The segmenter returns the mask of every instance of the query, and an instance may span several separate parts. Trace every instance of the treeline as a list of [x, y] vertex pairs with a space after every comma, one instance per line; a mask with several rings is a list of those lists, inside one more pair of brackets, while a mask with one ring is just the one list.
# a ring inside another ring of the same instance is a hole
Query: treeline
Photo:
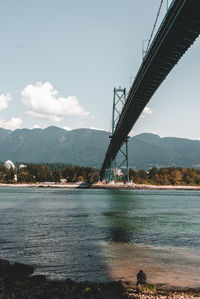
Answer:
[[[67, 166], [61, 163], [56, 164], [28, 164], [24, 167], [19, 167], [19, 166], [14, 169], [13, 168], [7, 169], [4, 165], [0, 164], [0, 183], [16, 183], [14, 182], [23, 183], [50, 182], [59, 182], [66, 179], [66, 182], [80, 182], [93, 183], [98, 181], [99, 175], [99, 170], [91, 167]], [[129, 174], [130, 180], [137, 184], [167, 185], [187, 185], [200, 186], [200, 170], [191, 168], [176, 168], [172, 167], [168, 168], [159, 168], [154, 167], [148, 171], [144, 170], [139, 170], [129, 169]], [[124, 175], [116, 177], [116, 181], [124, 181]]]
[[172, 168], [174, 167], [166, 168], [161, 168], [159, 169], [155, 167], [154, 167], [148, 171], [142, 170], [136, 170], [130, 169], [129, 172], [130, 178], [134, 183], [141, 184], [163, 185], [191, 185], [195, 186], [200, 185], [200, 170], [196, 169], [184, 168]]
[[92, 183], [98, 180], [99, 171], [97, 169], [90, 167], [81, 167], [77, 166], [73, 167], [62, 167], [56, 169], [55, 167], [50, 167], [46, 165], [36, 164], [27, 164], [26, 167], [18, 168], [13, 169], [13, 168], [8, 169], [4, 166], [0, 166], [0, 183], [12, 183], [16, 182], [23, 183], [48, 182], [60, 182], [62, 178], [68, 182], [80, 182], [80, 181], [88, 183]]

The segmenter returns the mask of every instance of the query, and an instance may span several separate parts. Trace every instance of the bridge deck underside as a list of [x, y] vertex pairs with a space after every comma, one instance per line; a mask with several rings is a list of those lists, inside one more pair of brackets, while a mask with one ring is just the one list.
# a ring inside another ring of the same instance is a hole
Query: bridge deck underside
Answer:
[[115, 158], [119, 150], [125, 141], [129, 133], [145, 107], [153, 95], [165, 78], [198, 36], [200, 32], [200, 0], [175, 0], [168, 11], [146, 55], [134, 81], [128, 96], [109, 146], [106, 155], [101, 171], [100, 176], [102, 177], [111, 160]]

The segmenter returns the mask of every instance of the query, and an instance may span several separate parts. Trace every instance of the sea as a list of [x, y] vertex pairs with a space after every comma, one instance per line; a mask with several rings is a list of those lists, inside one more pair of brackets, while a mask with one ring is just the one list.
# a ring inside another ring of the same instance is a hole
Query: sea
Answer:
[[114, 190], [42, 188], [0, 187], [0, 258], [15, 262], [19, 262], [33, 265], [35, 269], [35, 274], [41, 274], [55, 280], [70, 278], [77, 281], [97, 281], [101, 282], [119, 280], [135, 284], [137, 272], [141, 269], [146, 273], [148, 282], [171, 287], [200, 287], [200, 191], [164, 190]]

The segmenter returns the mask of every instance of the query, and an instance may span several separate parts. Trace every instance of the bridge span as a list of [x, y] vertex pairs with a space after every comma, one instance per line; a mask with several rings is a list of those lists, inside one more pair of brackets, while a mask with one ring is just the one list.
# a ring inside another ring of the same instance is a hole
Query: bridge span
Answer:
[[147, 51], [142, 63], [136, 76], [129, 93], [109, 145], [100, 173], [100, 178], [102, 179], [106, 170], [114, 159], [122, 146], [126, 141], [128, 135], [134, 125], [149, 101], [160, 85], [180, 59], [200, 34], [200, 0], [174, 0], [171, 5], [166, 14], [150, 46]]

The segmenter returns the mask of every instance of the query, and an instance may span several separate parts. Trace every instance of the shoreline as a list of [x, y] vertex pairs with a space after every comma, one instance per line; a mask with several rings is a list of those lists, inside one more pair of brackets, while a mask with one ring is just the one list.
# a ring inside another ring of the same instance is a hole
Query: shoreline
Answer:
[[25, 188], [29, 187], [34, 188], [47, 188], [80, 189], [102, 189], [123, 190], [194, 190], [200, 190], [200, 186], [180, 185], [150, 185], [146, 184], [124, 183], [116, 183], [112, 182], [105, 184], [107, 183], [102, 183], [100, 182], [92, 184], [82, 183], [58, 183], [46, 182], [42, 182], [40, 183], [8, 183], [0, 183], [0, 187], [21, 187]]
[[35, 275], [33, 267], [29, 265], [18, 263], [11, 264], [8, 260], [0, 260], [0, 298], [4, 299], [23, 298], [30, 298], [34, 299], [43, 298], [53, 299], [57, 298], [76, 299], [86, 298], [91, 299], [148, 299], [158, 298], [167, 299], [177, 299], [200, 298], [200, 288], [177, 289], [172, 287], [167, 289], [161, 285], [151, 284], [148, 283], [144, 285], [134, 286], [128, 281], [122, 282], [122, 280], [106, 282], [92, 282], [88, 281], [80, 282], [74, 281], [69, 278], [62, 280], [48, 280], [45, 275]]
[[20, 280], [18, 279], [4, 280], [0, 282], [0, 298], [5, 299], [22, 298], [41, 299], [45, 298], [52, 299], [60, 298], [71, 299], [85, 299], [83, 298], [92, 299], [195, 299], [200, 298], [200, 289], [177, 290], [173, 289], [167, 290], [161, 287], [156, 288], [154, 285], [141, 286], [141, 288], [130, 288], [128, 284], [125, 286], [119, 281], [114, 281], [106, 283], [94, 282], [76, 282], [70, 279], [56, 281], [54, 280], [48, 280], [43, 276], [37, 276], [35, 275], [29, 278]]
[[140, 190], [200, 190], [200, 186], [174, 185], [152, 185], [144, 184], [126, 183], [114, 183], [112, 182], [107, 184], [98, 182], [92, 185], [91, 188], [96, 189], [121, 189]]

